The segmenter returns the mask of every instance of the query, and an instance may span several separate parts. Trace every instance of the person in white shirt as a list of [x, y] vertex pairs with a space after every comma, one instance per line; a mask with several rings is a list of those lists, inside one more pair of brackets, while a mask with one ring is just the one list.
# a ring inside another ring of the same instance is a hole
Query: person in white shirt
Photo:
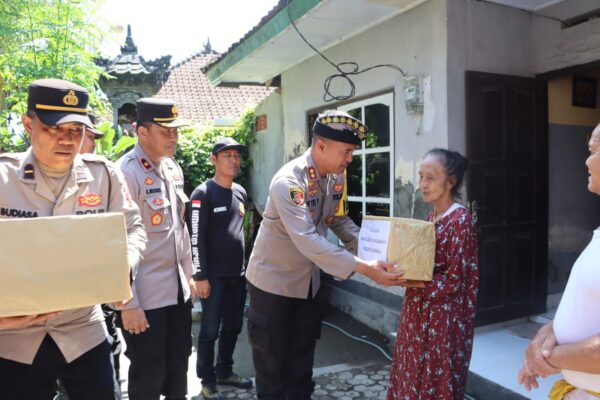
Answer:
[[[594, 231], [593, 238], [574, 264], [569, 279], [554, 320], [540, 329], [530, 344], [526, 352], [523, 366], [518, 375], [519, 383], [523, 384], [527, 390], [538, 387], [537, 378], [562, 373], [564, 379], [556, 382], [550, 393], [550, 400], [563, 400], [596, 399], [600, 397], [600, 314], [597, 310], [600, 296], [600, 227]], [[589, 175], [588, 182], [588, 190], [600, 196], [600, 123], [594, 130], [589, 141], [590, 154], [586, 161]]]

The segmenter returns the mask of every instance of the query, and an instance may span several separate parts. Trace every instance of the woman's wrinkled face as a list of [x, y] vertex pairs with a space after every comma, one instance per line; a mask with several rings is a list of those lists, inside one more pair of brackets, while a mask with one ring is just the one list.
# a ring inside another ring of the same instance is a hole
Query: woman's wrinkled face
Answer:
[[446, 198], [447, 196], [452, 197], [451, 191], [453, 184], [453, 178], [448, 176], [441, 160], [437, 156], [429, 155], [422, 160], [419, 170], [419, 188], [422, 192], [423, 198], [426, 203], [435, 203]]
[[588, 169], [589, 176], [588, 179], [588, 190], [593, 193], [600, 195], [600, 124], [593, 132], [588, 144], [590, 154], [586, 161], [586, 165]]

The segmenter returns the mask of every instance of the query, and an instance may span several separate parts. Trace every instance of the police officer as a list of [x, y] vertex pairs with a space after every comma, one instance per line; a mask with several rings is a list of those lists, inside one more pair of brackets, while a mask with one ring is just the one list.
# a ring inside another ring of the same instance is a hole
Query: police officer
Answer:
[[121, 313], [123, 333], [127, 348], [125, 353], [131, 362], [129, 370], [128, 394], [131, 400], [159, 400], [161, 393], [168, 399], [185, 399], [187, 391], [187, 378], [188, 358], [191, 353], [191, 299], [194, 289], [190, 241], [184, 214], [188, 199], [184, 193], [184, 183], [182, 170], [172, 157], [175, 153], [179, 127], [188, 124], [179, 118], [174, 101], [154, 98], [143, 98], [137, 101], [137, 126], [138, 142], [132, 151], [124, 155], [118, 162], [140, 211], [148, 236], [148, 245], [144, 252], [138, 273], [133, 278], [134, 299]]
[[[118, 385], [120, 378], [120, 365], [121, 341], [117, 331], [116, 322], [116, 311], [106, 304], [101, 305], [110, 342], [113, 356], [113, 361], [116, 381]], [[95, 116], [89, 113], [89, 117], [94, 127], [86, 130], [81, 147], [79, 152], [83, 154], [90, 153], [94, 153], [96, 145], [96, 140], [101, 139], [105, 133], [95, 128], [97, 121]]]
[[86, 130], [82, 145], [81, 146], [80, 153], [84, 154], [88, 153], [93, 154], [95, 150], [96, 145], [95, 141], [102, 138], [105, 134], [101, 131], [97, 130], [95, 126], [97, 121], [96, 122], [96, 117], [89, 113], [90, 120], [95, 127]]
[[[380, 261], [367, 261], [359, 259], [348, 251], [356, 249], [359, 229], [347, 215], [336, 216], [341, 206], [344, 187], [344, 172], [352, 160], [353, 152], [364, 138], [367, 128], [359, 121], [341, 111], [328, 111], [319, 116], [313, 128], [314, 137], [311, 148], [302, 155], [283, 166], [272, 179], [267, 202], [247, 271], [247, 278], [249, 282], [250, 306], [248, 312], [248, 330], [256, 373], [256, 386], [258, 399], [309, 399], [313, 391], [312, 370], [316, 341], [320, 334], [321, 314], [317, 298], [320, 284], [320, 269], [340, 279], [346, 279], [354, 272], [360, 273], [383, 285], [397, 285], [405, 282], [401, 275], [387, 272], [393, 265]], [[325, 236], [329, 228], [346, 244], [344, 249], [328, 241]]]
[[[78, 154], [86, 129], [93, 127], [87, 115], [88, 93], [83, 87], [62, 80], [46, 79], [34, 81], [29, 87], [27, 114], [22, 115], [22, 122], [31, 139], [31, 147], [24, 153], [0, 155], [0, 218], [38, 217], [109, 212], [121, 212], [125, 215], [128, 234], [129, 259], [135, 272], [141, 250], [145, 247], [146, 237], [137, 206], [130, 201], [126, 185], [113, 165], [102, 157]], [[111, 351], [103, 325], [103, 315], [99, 306], [67, 310], [38, 317], [18, 317], [4, 320], [0, 325], [10, 322], [0, 333], [0, 371], [3, 399], [53, 399], [56, 380], [60, 378], [71, 399], [120, 399], [120, 392], [114, 381]], [[95, 202], [85, 201], [93, 194]], [[76, 246], [76, 243], [65, 243], [65, 246]], [[104, 283], [96, 281], [89, 284], [100, 285]]]

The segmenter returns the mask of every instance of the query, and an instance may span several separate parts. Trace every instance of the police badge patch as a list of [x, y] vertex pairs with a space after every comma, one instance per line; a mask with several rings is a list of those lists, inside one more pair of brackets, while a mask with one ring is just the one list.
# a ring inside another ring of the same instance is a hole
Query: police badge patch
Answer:
[[302, 206], [304, 203], [304, 197], [305, 199], [304, 191], [299, 187], [292, 187], [290, 188], [289, 189], [289, 194], [292, 201], [298, 206]]

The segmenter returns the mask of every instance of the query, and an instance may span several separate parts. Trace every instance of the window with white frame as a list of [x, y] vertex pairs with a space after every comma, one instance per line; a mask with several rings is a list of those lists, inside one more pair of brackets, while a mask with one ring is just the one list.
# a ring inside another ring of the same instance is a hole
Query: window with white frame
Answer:
[[347, 168], [348, 188], [349, 216], [359, 225], [363, 215], [393, 216], [394, 148], [393, 94], [390, 93], [337, 107], [362, 121], [369, 129], [368, 133], [360, 148], [355, 151], [352, 164]]

